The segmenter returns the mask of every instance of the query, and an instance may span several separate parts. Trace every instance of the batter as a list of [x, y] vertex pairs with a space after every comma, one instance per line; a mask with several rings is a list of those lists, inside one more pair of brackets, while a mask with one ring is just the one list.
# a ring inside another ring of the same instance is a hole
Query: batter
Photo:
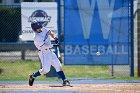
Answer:
[[70, 83], [66, 78], [64, 72], [63, 72], [61, 64], [55, 53], [50, 50], [53, 46], [51, 43], [50, 36], [54, 39], [57, 44], [58, 40], [58, 39], [53, 36], [55, 35], [50, 32], [52, 31], [49, 31], [44, 27], [36, 21], [35, 21], [31, 23], [31, 26], [34, 32], [35, 32], [34, 43], [36, 47], [38, 50], [38, 54], [41, 61], [42, 67], [42, 68], [38, 70], [38, 71], [34, 73], [29, 76], [29, 85], [32, 86], [35, 79], [37, 77], [41, 75], [47, 74], [50, 71], [51, 65], [55, 68], [57, 73], [62, 80], [63, 82], [63, 86], [70, 85]]

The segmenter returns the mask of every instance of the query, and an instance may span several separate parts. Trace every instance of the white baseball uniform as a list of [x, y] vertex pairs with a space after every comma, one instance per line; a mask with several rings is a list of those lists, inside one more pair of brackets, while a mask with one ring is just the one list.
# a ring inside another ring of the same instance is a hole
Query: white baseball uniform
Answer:
[[47, 29], [44, 27], [40, 29], [43, 31], [39, 33], [35, 33], [34, 42], [35, 45], [39, 51], [38, 54], [42, 64], [42, 68], [38, 71], [42, 74], [45, 74], [49, 72], [50, 70], [51, 65], [55, 68], [57, 72], [61, 71], [61, 64], [55, 53], [50, 50], [50, 48], [51, 48], [53, 47], [51, 43], [50, 36], [48, 34], [49, 30], [48, 32]]

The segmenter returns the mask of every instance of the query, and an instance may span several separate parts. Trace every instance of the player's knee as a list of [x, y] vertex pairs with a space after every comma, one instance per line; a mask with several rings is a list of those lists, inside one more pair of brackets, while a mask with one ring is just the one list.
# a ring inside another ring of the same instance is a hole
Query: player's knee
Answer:
[[40, 73], [43, 74], [47, 74], [50, 70], [50, 68], [42, 68], [41, 70], [40, 68]]
[[44, 72], [47, 73], [50, 71], [50, 68], [44, 68]]

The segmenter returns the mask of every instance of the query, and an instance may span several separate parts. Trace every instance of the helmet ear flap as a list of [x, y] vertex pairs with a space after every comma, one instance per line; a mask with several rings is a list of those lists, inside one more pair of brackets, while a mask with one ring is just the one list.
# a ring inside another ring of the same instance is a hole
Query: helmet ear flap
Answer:
[[42, 24], [38, 23], [40, 22], [34, 21], [31, 23], [31, 28], [35, 31], [40, 28], [42, 28]]

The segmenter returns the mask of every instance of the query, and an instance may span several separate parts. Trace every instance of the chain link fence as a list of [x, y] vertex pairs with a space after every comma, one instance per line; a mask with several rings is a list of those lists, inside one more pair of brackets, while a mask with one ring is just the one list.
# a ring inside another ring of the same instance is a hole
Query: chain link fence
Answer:
[[0, 17], [1, 15], [0, 20], [1, 20], [0, 29], [0, 36], [1, 34], [0, 38], [0, 42], [16, 42], [18, 41], [18, 37], [21, 31], [21, 17], [20, 12], [21, 14], [20, 7], [21, 6], [13, 6], [1, 5], [0, 8]]
[[[38, 52], [35, 47], [34, 48], [33, 42], [19, 42], [19, 36], [21, 33], [21, 6], [19, 5], [1, 5], [0, 8], [0, 21], [1, 19], [0, 28], [0, 81], [7, 80], [27, 80], [28, 76], [28, 74], [37, 70], [40, 68], [40, 64], [38, 56]], [[109, 77], [109, 78], [116, 75], [117, 76], [129, 76], [130, 72], [130, 66], [128, 65], [120, 66], [93, 66], [93, 68], [97, 68], [93, 71], [89, 71], [91, 67], [92, 66], [82, 66], [80, 67], [84, 69], [82, 70], [86, 70], [87, 69], [89, 73], [87, 73], [87, 75], [94, 74], [95, 76], [94, 78], [104, 78]], [[70, 72], [66, 70], [65, 70], [67, 74], [70, 73], [76, 74], [72, 70], [77, 68], [76, 67], [71, 68], [72, 66], [68, 69], [72, 71]], [[63, 63], [64, 61], [64, 55], [65, 54], [61, 53], [61, 57], [60, 59]], [[62, 10], [64, 7], [62, 3], [61, 8]], [[67, 75], [70, 77], [75, 77], [72, 75]], [[85, 78], [91, 76], [86, 76], [85, 74]], [[63, 21], [62, 23], [62, 28], [63, 26]], [[65, 19], [61, 18], [62, 19], [61, 21]], [[96, 70], [100, 70], [99, 72]], [[63, 45], [60, 46], [64, 47]], [[60, 14], [63, 15], [63, 14], [64, 13]], [[92, 79], [93, 77], [93, 76], [91, 77]], [[61, 17], [63, 17], [62, 15]], [[53, 51], [55, 51], [54, 49]]]
[[[30, 59], [33, 60], [37, 60], [38, 58], [37, 52], [35, 46], [34, 48], [33, 42], [21, 42], [19, 38], [19, 37], [21, 34], [21, 6], [19, 5], [0, 5], [0, 17], [1, 15], [0, 20], [1, 20], [0, 29], [0, 44], [1, 48], [0, 59], [2, 61], [12, 61], [25, 59], [30, 60]], [[26, 52], [24, 51], [25, 49], [26, 51]], [[35, 51], [32, 51], [33, 50]]]

